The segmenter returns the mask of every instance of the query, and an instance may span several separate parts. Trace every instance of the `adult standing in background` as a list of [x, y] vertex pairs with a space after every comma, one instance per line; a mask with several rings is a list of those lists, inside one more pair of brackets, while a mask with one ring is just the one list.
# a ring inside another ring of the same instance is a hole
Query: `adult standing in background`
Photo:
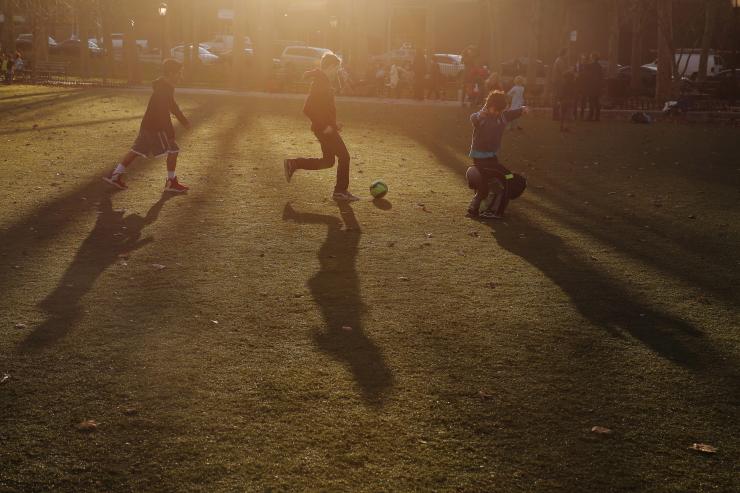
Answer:
[[560, 113], [559, 102], [561, 99], [561, 92], [565, 74], [568, 68], [567, 58], [567, 49], [563, 47], [560, 51], [558, 56], [553, 64], [551, 75], [551, 85], [553, 101], [553, 119], [558, 120], [560, 119]]
[[414, 83], [413, 81], [414, 89], [414, 98], [417, 100], [424, 100], [424, 88], [426, 81], [427, 71], [425, 54], [420, 50], [416, 50], [416, 51], [413, 63]]
[[600, 99], [604, 81], [604, 72], [600, 62], [600, 55], [595, 51], [591, 56], [591, 62], [587, 68], [587, 91], [589, 106], [589, 121], [599, 121], [601, 108]]

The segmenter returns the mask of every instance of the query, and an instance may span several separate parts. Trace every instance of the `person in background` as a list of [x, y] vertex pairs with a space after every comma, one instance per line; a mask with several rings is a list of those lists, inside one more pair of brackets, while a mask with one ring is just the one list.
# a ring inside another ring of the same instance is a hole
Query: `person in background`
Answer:
[[389, 81], [388, 86], [391, 97], [396, 98], [396, 99], [400, 98], [401, 82], [401, 68], [395, 63], [393, 63], [390, 68], [389, 73]]
[[568, 71], [564, 74], [560, 94], [560, 99], [558, 104], [560, 109], [560, 132], [569, 132], [566, 122], [572, 120], [575, 114], [575, 105], [577, 94], [577, 88], [575, 80], [575, 76], [572, 71]]
[[0, 74], [4, 79], [6, 78], [8, 62], [8, 58], [6, 54], [4, 52], [0, 52]]
[[386, 84], [386, 79], [388, 75], [388, 70], [383, 64], [379, 63], [376, 65], [374, 73], [375, 89], [376, 96], [382, 96], [385, 94]]
[[587, 87], [587, 91], [589, 106], [589, 121], [600, 121], [600, 115], [601, 105], [600, 100], [604, 79], [604, 73], [600, 61], [600, 55], [595, 51], [591, 56], [591, 62], [588, 66]]
[[496, 72], [492, 72], [488, 77], [485, 82], [486, 90], [486, 94], [489, 94], [494, 91], [503, 91], [504, 89], [500, 79], [500, 75]]
[[[510, 102], [509, 110], [516, 110], [524, 107], [525, 79], [520, 75], [515, 77], [514, 81], [514, 85], [509, 91], [507, 95]], [[519, 119], [510, 121], [510, 129], [524, 130], [519, 124]]]
[[441, 99], [440, 94], [441, 94], [440, 87], [443, 83], [443, 79], [440, 66], [433, 57], [430, 59], [429, 68], [428, 87], [427, 98], [431, 100], [433, 95], [436, 100]]
[[426, 80], [427, 73], [426, 60], [424, 54], [421, 50], [417, 50], [414, 58], [413, 67], [413, 71], [414, 77], [413, 81], [414, 93], [414, 98], [417, 100], [423, 101], [425, 96], [424, 93], [424, 87]]
[[588, 82], [588, 60], [586, 55], [582, 53], [576, 66], [576, 76], [575, 74], [576, 92], [575, 114], [583, 121], [588, 102], [588, 92], [587, 88]]
[[551, 87], [553, 99], [553, 119], [558, 120], [560, 119], [558, 102], [561, 100], [561, 96], [560, 92], [561, 90], [565, 72], [567, 71], [568, 65], [566, 57], [567, 57], [567, 49], [563, 47], [560, 51], [558, 56], [553, 64], [551, 75]]

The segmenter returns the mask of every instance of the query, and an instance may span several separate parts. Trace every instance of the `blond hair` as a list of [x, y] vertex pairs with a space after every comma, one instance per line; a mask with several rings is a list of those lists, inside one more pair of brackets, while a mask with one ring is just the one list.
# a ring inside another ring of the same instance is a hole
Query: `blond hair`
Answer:
[[525, 84], [525, 78], [522, 76], [520, 75], [515, 77], [514, 82], [515, 85], [524, 86]]

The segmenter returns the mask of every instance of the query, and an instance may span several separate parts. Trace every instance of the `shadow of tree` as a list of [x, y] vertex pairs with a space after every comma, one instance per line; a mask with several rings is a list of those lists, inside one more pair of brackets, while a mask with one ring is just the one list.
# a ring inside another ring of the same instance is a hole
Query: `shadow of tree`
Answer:
[[52, 344], [63, 338], [80, 319], [83, 313], [81, 300], [90, 290], [99, 276], [123, 255], [133, 252], [154, 241], [152, 237], [141, 238], [144, 228], [155, 222], [166, 202], [172, 198], [174, 194], [162, 194], [161, 198], [152, 206], [144, 217], [135, 214], [124, 216], [125, 212], [112, 209], [111, 192], [104, 195], [100, 202], [97, 221], [87, 238], [83, 241], [72, 262], [67, 269], [55, 289], [39, 305], [48, 315], [47, 319], [30, 333], [20, 345], [23, 350], [39, 349]]
[[296, 212], [288, 202], [283, 211], [283, 220], [305, 224], [320, 224], [328, 227], [327, 237], [318, 253], [320, 269], [308, 282], [308, 286], [321, 311], [327, 328], [314, 334], [314, 340], [320, 349], [348, 366], [361, 390], [365, 402], [371, 405], [381, 405], [385, 394], [393, 386], [393, 375], [387, 365], [380, 349], [365, 335], [362, 325], [364, 306], [360, 293], [359, 280], [355, 264], [362, 232], [351, 207], [347, 204], [339, 204], [340, 217]]

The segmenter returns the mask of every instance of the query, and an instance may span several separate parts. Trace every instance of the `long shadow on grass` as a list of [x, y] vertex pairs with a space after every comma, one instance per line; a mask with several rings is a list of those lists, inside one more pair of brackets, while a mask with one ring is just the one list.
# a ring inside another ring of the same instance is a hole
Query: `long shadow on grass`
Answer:
[[135, 251], [152, 242], [152, 237], [142, 238], [143, 229], [155, 222], [165, 204], [174, 194], [165, 194], [152, 206], [144, 217], [135, 214], [124, 216], [125, 212], [116, 210], [112, 206], [112, 192], [105, 195], [99, 204], [97, 221], [93, 229], [84, 241], [54, 291], [41, 302], [40, 306], [48, 315], [47, 319], [39, 326], [34, 329], [21, 344], [21, 349], [28, 350], [39, 349], [52, 344], [64, 337], [79, 320], [83, 313], [82, 299], [90, 290], [96, 281], [109, 267], [123, 256]]
[[123, 117], [101, 120], [90, 120], [83, 122], [56, 125], [42, 126], [35, 128], [28, 128], [0, 131], [0, 135], [16, 135], [29, 132], [41, 132], [50, 130], [65, 129], [69, 128], [93, 126], [111, 123], [135, 120], [140, 120], [142, 116], [136, 115], [138, 116]]
[[702, 332], [692, 325], [671, 315], [658, 311], [638, 301], [615, 281], [605, 276], [579, 256], [577, 251], [566, 245], [560, 237], [543, 229], [522, 215], [518, 213], [511, 223], [497, 222], [489, 223], [500, 246], [535, 267], [554, 282], [568, 295], [579, 312], [595, 325], [604, 329], [614, 336], [621, 336], [626, 333], [638, 340], [657, 354], [685, 367], [698, 368], [707, 364], [695, 350], [701, 347]]
[[365, 307], [361, 297], [358, 276], [355, 265], [360, 240], [362, 232], [351, 207], [347, 204], [339, 204], [340, 217], [296, 212], [289, 203], [285, 205], [282, 218], [302, 224], [318, 224], [327, 226], [328, 232], [326, 239], [319, 251], [320, 271], [308, 281], [308, 286], [321, 311], [326, 324], [326, 331], [315, 333], [314, 340], [319, 348], [341, 362], [348, 365], [367, 403], [371, 405], [382, 405], [384, 394], [393, 386], [393, 376], [379, 348], [364, 333], [362, 326], [362, 315]]

